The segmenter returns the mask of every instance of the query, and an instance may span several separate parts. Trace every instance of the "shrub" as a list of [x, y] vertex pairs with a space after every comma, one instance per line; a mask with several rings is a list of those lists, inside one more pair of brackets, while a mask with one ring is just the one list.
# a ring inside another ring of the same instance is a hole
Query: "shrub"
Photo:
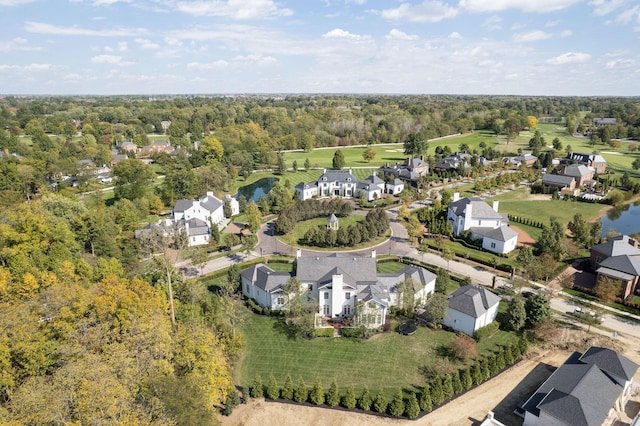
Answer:
[[453, 371], [455, 372], [450, 373], [451, 378], [451, 382], [453, 393], [453, 395], [456, 395], [462, 392], [463, 389], [459, 373], [458, 371]]
[[261, 376], [258, 374], [255, 378], [253, 384], [251, 388], [251, 392], [250, 394], [252, 398], [260, 398], [264, 397], [264, 388], [262, 382]]
[[358, 402], [358, 407], [363, 410], [365, 411], [369, 411], [371, 407], [372, 402], [372, 398], [369, 391], [368, 387], [365, 386], [363, 393], [359, 399]]
[[405, 404], [403, 398], [402, 391], [399, 389], [391, 402], [388, 407], [389, 413], [393, 416], [398, 417], [402, 416], [405, 410]]
[[250, 397], [250, 392], [248, 388], [246, 387], [240, 387], [241, 397], [240, 401], [242, 404], [246, 404], [249, 401]]
[[418, 417], [420, 413], [420, 407], [417, 400], [416, 395], [412, 392], [409, 396], [405, 405], [405, 415], [410, 419], [414, 419]]
[[334, 335], [334, 329], [332, 328], [317, 328], [313, 330], [313, 336], [317, 338], [320, 337], [333, 337]]
[[493, 321], [493, 322], [485, 326], [480, 328], [474, 332], [474, 338], [478, 341], [485, 337], [489, 336], [495, 333], [499, 328], [499, 324], [497, 321]]
[[232, 413], [233, 409], [240, 404], [240, 398], [237, 393], [235, 389], [228, 395], [228, 396], [225, 402], [222, 412], [223, 415], [228, 416]]
[[326, 395], [326, 403], [331, 407], [335, 407], [339, 404], [340, 400], [340, 397], [337, 382], [335, 378], [334, 378]]
[[418, 403], [421, 410], [426, 412], [427, 413], [431, 412], [432, 410], [432, 402], [428, 385], [422, 389]]
[[281, 392], [281, 397], [284, 399], [288, 400], [292, 400], [294, 391], [293, 382], [291, 377], [289, 373], [285, 380], [284, 386], [282, 387]]
[[310, 401], [314, 404], [316, 405], [320, 405], [324, 403], [324, 391], [322, 387], [321, 379], [317, 377], [314, 385], [309, 396]]
[[342, 337], [351, 338], [363, 338], [365, 335], [365, 331], [364, 327], [358, 327], [356, 328], [341, 328], [341, 335]]
[[439, 406], [444, 402], [445, 398], [444, 391], [442, 386], [442, 382], [440, 377], [435, 377], [431, 382], [430, 389], [431, 399], [434, 406]]
[[297, 402], [306, 402], [308, 398], [308, 390], [305, 381], [301, 378], [299, 378], [298, 383], [294, 390], [293, 395], [293, 400]]
[[384, 413], [386, 410], [388, 405], [385, 397], [381, 389], [377, 394], [374, 401], [373, 402], [373, 407], [376, 412], [380, 413]]
[[268, 398], [274, 400], [279, 398], [280, 392], [277, 382], [273, 374], [270, 374], [268, 381], [267, 390], [267, 396]]
[[450, 374], [445, 374], [442, 378], [442, 384], [444, 400], [447, 400], [451, 398], [454, 394], [454, 393], [451, 376]]
[[460, 371], [460, 380], [464, 390], [467, 390], [471, 388], [473, 384], [473, 380], [471, 376], [470, 369], [466, 368]]
[[477, 347], [476, 342], [471, 338], [465, 334], [460, 332], [456, 336], [452, 342], [449, 348], [451, 355], [465, 363], [469, 358], [477, 357], [479, 353]]
[[479, 385], [484, 381], [484, 377], [480, 366], [478, 363], [474, 363], [470, 370], [472, 380], [474, 385]]
[[356, 405], [357, 401], [356, 400], [355, 394], [355, 390], [353, 385], [350, 385], [347, 389], [346, 393], [343, 397], [342, 400], [342, 404], [345, 408], [349, 409], [353, 409]]

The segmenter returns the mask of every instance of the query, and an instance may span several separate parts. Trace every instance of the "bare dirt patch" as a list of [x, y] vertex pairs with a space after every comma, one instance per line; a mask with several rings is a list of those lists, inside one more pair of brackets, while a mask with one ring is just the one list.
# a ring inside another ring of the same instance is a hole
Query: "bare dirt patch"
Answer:
[[532, 246], [535, 244], [535, 240], [526, 232], [516, 226], [510, 224], [510, 228], [518, 233], [518, 246]]

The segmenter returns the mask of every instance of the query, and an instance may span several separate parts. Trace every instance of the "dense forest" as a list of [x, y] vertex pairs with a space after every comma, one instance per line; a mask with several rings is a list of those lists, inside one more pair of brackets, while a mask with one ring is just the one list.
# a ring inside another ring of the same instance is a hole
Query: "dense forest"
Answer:
[[[195, 424], [215, 413], [233, 389], [230, 370], [242, 344], [242, 336], [235, 332], [229, 306], [196, 280], [182, 280], [173, 266], [178, 250], [160, 236], [153, 241], [133, 238], [148, 216], [166, 212], [178, 198], [192, 198], [209, 191], [224, 192], [232, 181], [260, 169], [277, 169], [280, 151], [422, 140], [480, 129], [508, 135], [527, 127], [527, 118], [567, 124], [570, 132], [587, 132], [594, 117], [615, 117], [617, 124], [608, 128], [608, 137], [637, 138], [640, 134], [640, 99], [631, 98], [605, 98], [430, 96], [318, 96], [161, 97], [6, 97], [0, 99], [0, 358], [0, 424]], [[154, 154], [155, 167], [133, 160], [119, 162], [111, 171], [116, 179], [114, 197], [106, 202], [100, 191], [79, 196], [90, 179], [82, 170], [88, 160], [97, 165], [110, 164], [114, 149], [125, 140], [141, 146], [150, 144], [153, 138], [167, 139], [176, 149], [176, 155]], [[77, 177], [78, 190], [71, 190], [68, 176]], [[290, 186], [277, 186], [273, 194], [291, 192]], [[171, 288], [175, 300], [173, 306], [168, 295]]]

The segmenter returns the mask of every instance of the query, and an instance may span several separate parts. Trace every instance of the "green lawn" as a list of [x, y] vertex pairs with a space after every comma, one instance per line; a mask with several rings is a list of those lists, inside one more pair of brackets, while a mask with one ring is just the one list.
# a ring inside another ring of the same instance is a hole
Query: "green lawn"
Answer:
[[[281, 323], [278, 319], [260, 316], [245, 311], [242, 327], [247, 343], [244, 355], [235, 372], [235, 381], [240, 385], [250, 385], [256, 374], [260, 374], [265, 382], [272, 373], [281, 386], [289, 372], [295, 382], [301, 376], [310, 387], [318, 376], [327, 388], [334, 376], [342, 389], [352, 384], [358, 388], [366, 386], [373, 390], [383, 388], [392, 394], [399, 387], [420, 386], [426, 381], [420, 370], [426, 366], [432, 366], [441, 358], [440, 351], [449, 345], [455, 334], [440, 330], [436, 331], [420, 326], [414, 336], [405, 336], [392, 332], [377, 335], [367, 340], [355, 340], [343, 338], [318, 338], [310, 340], [290, 339], [281, 329]], [[478, 346], [482, 350], [493, 350], [497, 345], [513, 341], [517, 337], [505, 332], [499, 331]]]
[[500, 200], [499, 209], [500, 212], [528, 218], [532, 220], [540, 221], [548, 225], [548, 217], [556, 217], [565, 227], [570, 220], [571, 221], [576, 213], [581, 213], [587, 221], [592, 221], [600, 217], [607, 206], [596, 204], [574, 201], [552, 200], [550, 194], [548, 199], [530, 199], [528, 188], [519, 188], [519, 189], [498, 195], [489, 199], [490, 204], [493, 200]]

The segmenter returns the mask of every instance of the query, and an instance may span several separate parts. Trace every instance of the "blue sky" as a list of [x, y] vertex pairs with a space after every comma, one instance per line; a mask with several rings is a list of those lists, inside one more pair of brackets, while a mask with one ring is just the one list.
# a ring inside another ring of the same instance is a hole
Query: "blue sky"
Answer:
[[192, 0], [0, 0], [0, 94], [98, 94], [275, 93], [503, 94], [534, 95], [640, 95], [640, 1], [634, 0]]

